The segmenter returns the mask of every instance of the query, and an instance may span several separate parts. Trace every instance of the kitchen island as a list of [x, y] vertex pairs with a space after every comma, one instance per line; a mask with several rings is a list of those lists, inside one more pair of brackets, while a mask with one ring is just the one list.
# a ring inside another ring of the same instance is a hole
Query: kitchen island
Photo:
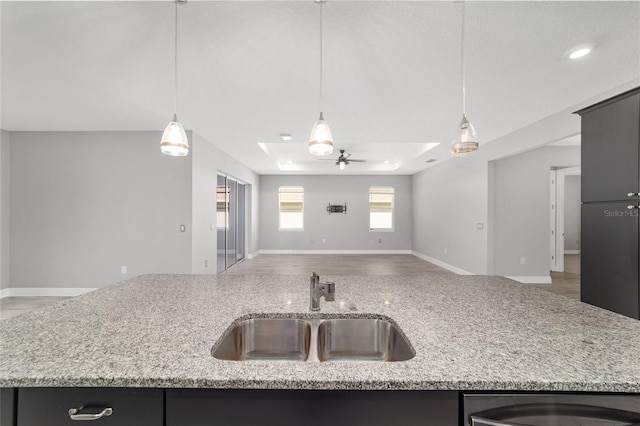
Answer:
[[[558, 295], [498, 277], [431, 273], [423, 276], [322, 276], [336, 283], [335, 302], [321, 301], [321, 312], [309, 311], [309, 284], [306, 276], [162, 275], [139, 276], [0, 323], [0, 388], [42, 388], [89, 387], [96, 388], [334, 390], [453, 391], [554, 391], [640, 393], [640, 322]], [[222, 361], [211, 356], [211, 349], [231, 325], [243, 319], [262, 317], [382, 317], [389, 317], [399, 326], [415, 351], [415, 358], [400, 362], [337, 361], [333, 362], [261, 361]]]

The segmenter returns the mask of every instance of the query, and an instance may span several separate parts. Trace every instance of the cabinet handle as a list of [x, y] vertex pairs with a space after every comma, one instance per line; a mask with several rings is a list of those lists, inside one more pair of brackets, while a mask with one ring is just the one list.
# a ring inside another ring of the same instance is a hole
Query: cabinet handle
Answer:
[[632, 205], [628, 205], [627, 208], [629, 210], [640, 209], [640, 206]]
[[640, 194], [640, 193], [636, 192], [631, 192], [627, 193], [627, 196], [630, 197], [639, 196]]
[[[514, 424], [505, 422], [499, 420], [489, 419], [481, 417], [474, 416], [470, 416], [471, 426], [515, 426]], [[519, 426], [526, 426], [528, 425], [519, 424]]]
[[[78, 408], [71, 408], [68, 413], [71, 420], [81, 421], [96, 420], [100, 419], [104, 416], [111, 416], [114, 410], [110, 407], [103, 408], [101, 412], [95, 413], [79, 413], [85, 407], [80, 407]], [[96, 409], [100, 409], [100, 407]]]

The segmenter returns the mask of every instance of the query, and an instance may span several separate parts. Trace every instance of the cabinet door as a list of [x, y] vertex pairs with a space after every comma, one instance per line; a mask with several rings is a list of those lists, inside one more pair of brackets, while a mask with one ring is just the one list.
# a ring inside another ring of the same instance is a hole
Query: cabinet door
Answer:
[[166, 396], [166, 426], [245, 426], [249, 425], [272, 426], [352, 426], [356, 425], [379, 426], [454, 426], [458, 424], [458, 393], [442, 391], [307, 391], [273, 390], [198, 390], [194, 389], [178, 390], [168, 389]]
[[15, 412], [16, 392], [16, 388], [2, 388], [0, 391], [0, 426], [15, 426]]
[[77, 426], [78, 422], [70, 419], [69, 409], [90, 406], [93, 413], [98, 413], [104, 408], [112, 408], [112, 414], [98, 419], [94, 424], [108, 426], [163, 426], [163, 389], [87, 388], [23, 388], [18, 390], [18, 407], [17, 422], [18, 426], [57, 426], [72, 425]]
[[627, 204], [638, 205], [637, 202], [582, 204], [581, 289], [581, 301], [594, 305], [634, 318], [639, 319], [639, 288], [638, 273], [639, 261], [638, 257], [639, 223], [638, 210], [627, 210]]
[[640, 132], [640, 92], [586, 112], [582, 116], [582, 202], [637, 199], [637, 197], [627, 197], [628, 192], [638, 193], [640, 187], [639, 163], [640, 159], [639, 141]]

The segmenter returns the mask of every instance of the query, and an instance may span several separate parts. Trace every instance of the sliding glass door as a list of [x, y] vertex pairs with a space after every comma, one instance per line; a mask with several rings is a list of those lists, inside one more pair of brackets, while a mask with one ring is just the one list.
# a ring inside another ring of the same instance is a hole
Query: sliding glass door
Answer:
[[217, 272], [221, 273], [239, 261], [245, 259], [245, 253], [246, 191], [246, 185], [231, 177], [225, 175], [219, 174], [217, 178], [216, 204], [217, 248]]

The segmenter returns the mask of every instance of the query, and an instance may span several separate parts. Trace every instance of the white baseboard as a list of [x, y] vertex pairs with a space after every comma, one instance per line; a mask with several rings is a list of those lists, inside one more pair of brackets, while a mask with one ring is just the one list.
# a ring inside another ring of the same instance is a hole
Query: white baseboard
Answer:
[[412, 254], [412, 250], [260, 250], [259, 253], [262, 254]]
[[529, 284], [534, 283], [551, 284], [552, 280], [550, 276], [509, 276], [505, 277], [521, 283]]
[[247, 254], [247, 259], [252, 259], [256, 257], [260, 254], [260, 251], [255, 251], [257, 252]]
[[8, 288], [0, 290], [0, 298], [9, 297], [31, 297], [48, 296], [69, 297], [76, 296], [98, 289], [96, 288]]
[[413, 255], [421, 259], [434, 264], [455, 273], [459, 275], [475, 275], [475, 274], [444, 262], [439, 260], [423, 254], [416, 251], [412, 251]]
[[565, 249], [564, 254], [579, 254], [582, 252], [579, 250], [566, 250]]

